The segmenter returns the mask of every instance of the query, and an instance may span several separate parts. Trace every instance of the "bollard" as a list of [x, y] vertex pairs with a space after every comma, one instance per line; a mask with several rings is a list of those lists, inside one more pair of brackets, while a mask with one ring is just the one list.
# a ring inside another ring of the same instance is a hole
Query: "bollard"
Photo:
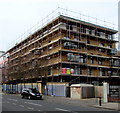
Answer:
[[101, 106], [101, 97], [99, 97], [99, 106]]

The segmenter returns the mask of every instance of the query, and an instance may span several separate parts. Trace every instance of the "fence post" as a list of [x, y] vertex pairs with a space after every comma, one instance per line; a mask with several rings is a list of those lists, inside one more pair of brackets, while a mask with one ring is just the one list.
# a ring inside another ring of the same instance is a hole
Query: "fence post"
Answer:
[[103, 85], [103, 100], [104, 102], [108, 102], [108, 96], [107, 98], [108, 92], [108, 83], [104, 82]]

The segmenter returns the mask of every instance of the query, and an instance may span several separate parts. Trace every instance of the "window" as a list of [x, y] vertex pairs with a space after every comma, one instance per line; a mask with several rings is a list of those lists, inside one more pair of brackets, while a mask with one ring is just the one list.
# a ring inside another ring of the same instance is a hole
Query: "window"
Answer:
[[112, 45], [108, 45], [108, 48], [112, 48]]
[[30, 92], [35, 93], [40, 93], [35, 89], [30, 89]]
[[86, 34], [89, 34], [90, 32], [90, 30], [86, 28]]
[[95, 30], [91, 30], [91, 35], [95, 36], [93, 35], [95, 35]]
[[112, 72], [112, 76], [117, 76], [120, 75], [116, 72]]
[[100, 49], [102, 48], [98, 49], [99, 52], [105, 52], [105, 49]]
[[89, 63], [94, 64], [94, 60], [91, 56], [90, 61], [91, 62]]
[[50, 40], [47, 42], [50, 43], [52, 41]]
[[102, 70], [102, 76], [105, 76], [106, 75], [105, 70]]
[[85, 28], [81, 28], [81, 30], [79, 30], [83, 33], [86, 33], [86, 29]]
[[87, 50], [90, 50], [90, 47], [87, 47]]
[[105, 52], [105, 49], [102, 49], [102, 52]]
[[69, 25], [66, 25], [66, 29], [69, 29]]
[[77, 49], [81, 49], [81, 45], [79, 43]]
[[51, 75], [51, 69], [49, 67], [48, 71], [48, 75]]
[[80, 74], [82, 74], [82, 70], [80, 68]]
[[100, 46], [103, 47], [104, 47], [104, 43], [101, 43]]
[[80, 32], [84, 33], [84, 28], [82, 28], [81, 27]]
[[71, 24], [70, 26], [70, 30], [73, 30], [73, 26]]
[[91, 75], [91, 69], [89, 67], [87, 73], [89, 75]]
[[96, 30], [96, 36], [100, 36], [100, 32], [97, 32]]
[[71, 47], [72, 45], [72, 49], [77, 49], [77, 45], [74, 44], [74, 43], [70, 43], [72, 44]]
[[120, 60], [114, 60], [113, 62], [113, 66], [119, 67], [120, 65]]
[[110, 76], [112, 72], [111, 70], [108, 70], [107, 73], [108, 76]]
[[105, 38], [105, 33], [101, 32], [100, 31], [100, 36], [101, 38]]
[[102, 59], [98, 59], [98, 64], [102, 65], [100, 64], [102, 64]]
[[76, 37], [80, 37], [80, 34], [76, 33], [75, 32], [74, 37], [78, 38]]
[[84, 63], [84, 59], [83, 56], [80, 56], [80, 61], [78, 62], [83, 63]]
[[87, 44], [90, 44], [90, 42], [91, 41], [87, 40]]
[[112, 40], [113, 39], [112, 35], [108, 35], [108, 39]]

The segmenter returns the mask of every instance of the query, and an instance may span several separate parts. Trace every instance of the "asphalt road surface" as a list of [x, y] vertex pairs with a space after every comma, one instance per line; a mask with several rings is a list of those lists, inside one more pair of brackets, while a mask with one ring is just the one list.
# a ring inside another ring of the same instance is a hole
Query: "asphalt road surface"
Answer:
[[45, 99], [45, 96], [43, 100], [36, 100], [22, 99], [21, 96], [17, 95], [2, 95], [2, 111], [57, 111], [72, 112], [77, 113], [77, 111], [109, 111], [106, 109], [97, 108], [85, 106], [84, 107], [82, 106], [78, 106], [65, 103], [54, 102], [50, 101], [46, 98]]

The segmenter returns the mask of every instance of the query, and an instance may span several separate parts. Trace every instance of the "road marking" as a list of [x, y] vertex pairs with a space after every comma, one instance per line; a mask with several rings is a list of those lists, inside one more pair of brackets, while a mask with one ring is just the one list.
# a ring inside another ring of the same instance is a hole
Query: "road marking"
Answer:
[[8, 100], [7, 103], [10, 103]]
[[25, 103], [38, 106], [42, 106], [43, 105], [33, 103], [27, 102], [25, 102]]
[[18, 100], [14, 99], [8, 98], [8, 100], [16, 101]]
[[33, 110], [35, 108], [27, 107], [29, 109]]
[[14, 105], [16, 105], [16, 103], [11, 103]]
[[57, 110], [64, 111], [70, 111], [68, 110], [62, 109], [60, 108], [56, 108]]
[[37, 110], [40, 111], [42, 110]]
[[25, 107], [23, 105], [19, 105], [21, 107]]

